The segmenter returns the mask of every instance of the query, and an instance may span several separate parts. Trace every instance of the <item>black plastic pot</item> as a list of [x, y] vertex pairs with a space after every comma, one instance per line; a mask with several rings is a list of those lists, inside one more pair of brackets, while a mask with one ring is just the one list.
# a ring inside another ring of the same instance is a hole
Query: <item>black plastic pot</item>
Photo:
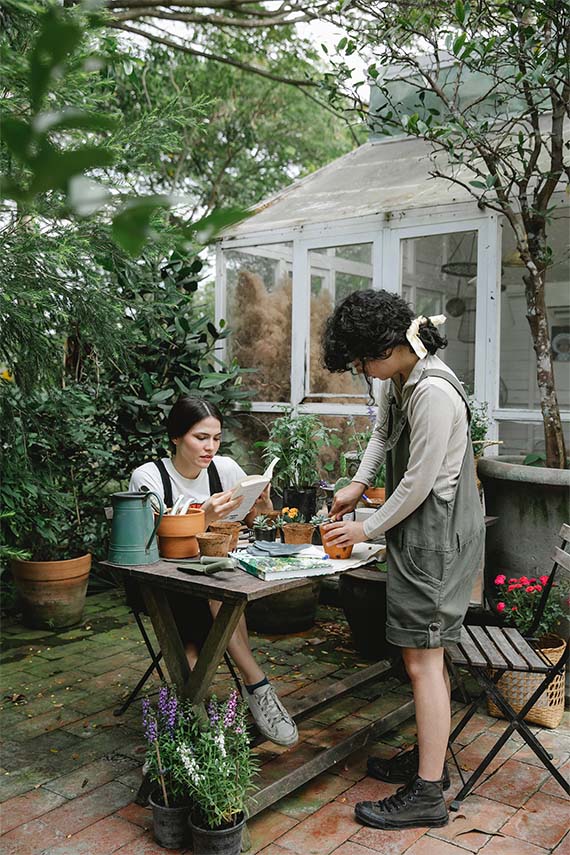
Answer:
[[246, 618], [248, 627], [253, 631], [270, 635], [279, 635], [300, 632], [307, 630], [314, 626], [321, 582], [320, 578], [313, 578], [309, 584], [278, 593], [250, 602], [246, 609]]
[[188, 824], [191, 807], [189, 803], [185, 805], [176, 807], [167, 807], [162, 804], [160, 795], [155, 792], [149, 799], [153, 816], [153, 831], [156, 842], [165, 849], [179, 849], [187, 843], [189, 838]]
[[298, 509], [300, 514], [308, 521], [316, 514], [316, 501], [317, 487], [309, 487], [302, 489], [298, 489], [289, 487], [283, 489], [283, 507], [294, 507]]
[[245, 824], [245, 819], [242, 815], [241, 821], [237, 825], [224, 829], [205, 829], [195, 825], [190, 817], [189, 824], [192, 832], [193, 846], [193, 855], [240, 855], [243, 829]]
[[276, 540], [276, 536], [277, 532], [276, 528], [264, 528], [254, 527], [253, 531], [255, 540], [262, 541], [274, 542]]
[[387, 642], [385, 633], [386, 619], [386, 573], [368, 568], [358, 568], [358, 569], [340, 574], [339, 585], [339, 598], [349, 624], [355, 646], [365, 659], [376, 660], [395, 657], [397, 649]]

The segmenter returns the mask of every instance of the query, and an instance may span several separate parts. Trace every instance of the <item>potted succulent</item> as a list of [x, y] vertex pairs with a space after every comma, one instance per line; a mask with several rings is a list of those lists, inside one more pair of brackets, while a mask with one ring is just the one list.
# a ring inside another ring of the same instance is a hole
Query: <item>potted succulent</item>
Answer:
[[266, 541], [272, 542], [276, 540], [277, 529], [274, 522], [266, 515], [257, 515], [253, 521], [252, 527], [254, 534], [255, 540]]
[[310, 520], [310, 524], [314, 527], [313, 542], [317, 545], [322, 545], [322, 539], [320, 530], [320, 526], [330, 521], [331, 521], [329, 515], [323, 511], [321, 511], [313, 516]]
[[273, 485], [282, 492], [284, 506], [296, 507], [305, 518], [309, 519], [316, 511], [316, 495], [320, 464], [320, 449], [329, 443], [330, 432], [317, 416], [307, 414], [295, 415], [292, 410], [286, 410], [284, 414], [273, 421], [270, 427], [268, 440], [258, 443], [263, 449], [263, 457], [269, 461], [274, 457], [279, 457], [279, 462], [274, 470]]
[[3, 456], [3, 475], [0, 487], [0, 502], [6, 514], [2, 520], [2, 540], [6, 548], [26, 551], [29, 559], [13, 558], [10, 567], [23, 606], [23, 621], [35, 628], [57, 628], [75, 625], [81, 618], [90, 571], [92, 543], [101, 542], [107, 526], [101, 501], [101, 470], [112, 453], [105, 445], [105, 438], [95, 418], [96, 404], [89, 396], [73, 387], [23, 395], [18, 388], [3, 388], [10, 384], [2, 386], [2, 423], [5, 436], [11, 436], [10, 453]]
[[[530, 577], [523, 575], [516, 577], [501, 573], [494, 578], [494, 590], [491, 595], [492, 605], [505, 624], [515, 626], [523, 635], [527, 635], [533, 624], [537, 606], [549, 577], [545, 575]], [[537, 644], [543, 654], [554, 664], [559, 661], [565, 650], [565, 642], [558, 634], [562, 620], [567, 619], [570, 600], [568, 587], [554, 582], [549, 593], [541, 620], [536, 630]], [[552, 682], [548, 692], [540, 698], [525, 717], [526, 721], [544, 726], [555, 727], [560, 723], [564, 710], [564, 670]], [[498, 685], [513, 708], [518, 712], [540, 683], [543, 675], [526, 672], [506, 672], [500, 679]], [[490, 715], [502, 717], [498, 708], [489, 699], [488, 706]]]
[[222, 852], [226, 855], [240, 855], [242, 834], [246, 816], [246, 804], [253, 787], [253, 779], [257, 771], [256, 761], [250, 749], [246, 723], [246, 706], [234, 689], [226, 702], [220, 702], [214, 696], [208, 705], [208, 722], [195, 720], [191, 729], [177, 747], [178, 758], [174, 766], [176, 776], [192, 798], [193, 808], [190, 819], [194, 855], [211, 855]]
[[145, 767], [148, 775], [155, 787], [150, 797], [153, 819], [153, 829], [155, 840], [164, 848], [179, 848], [187, 842], [189, 837], [188, 820], [191, 808], [191, 801], [186, 783], [180, 768], [181, 764], [179, 749], [192, 731], [193, 715], [190, 708], [180, 703], [174, 690], [164, 686], [159, 691], [156, 707], [146, 698], [142, 703], [143, 730], [147, 743]]

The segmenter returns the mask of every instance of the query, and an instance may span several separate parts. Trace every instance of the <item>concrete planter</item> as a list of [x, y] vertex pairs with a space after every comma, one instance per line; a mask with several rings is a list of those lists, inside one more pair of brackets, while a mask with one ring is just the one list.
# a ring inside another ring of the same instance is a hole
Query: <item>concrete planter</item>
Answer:
[[570, 522], [570, 470], [558, 470], [522, 465], [522, 457], [500, 456], [479, 459], [477, 470], [484, 489], [486, 513], [498, 517], [497, 523], [487, 530], [486, 544], [487, 566], [488, 572], [494, 574], [497, 569], [507, 569], [514, 574], [531, 576], [549, 571], [552, 563], [550, 557], [554, 545], [558, 545], [557, 537], [561, 524]]
[[[485, 591], [492, 592], [494, 577], [499, 570], [505, 570], [508, 574], [533, 576], [550, 572], [553, 563], [550, 556], [555, 545], [559, 545], [558, 534], [562, 524], [570, 522], [570, 470], [561, 470], [522, 465], [523, 457], [509, 456], [500, 456], [479, 459], [477, 469], [484, 491], [486, 514], [499, 517], [496, 523], [486, 531]], [[568, 638], [570, 626], [567, 620], [566, 625], [561, 627], [561, 633]], [[566, 696], [569, 697], [570, 689], [567, 676]]]

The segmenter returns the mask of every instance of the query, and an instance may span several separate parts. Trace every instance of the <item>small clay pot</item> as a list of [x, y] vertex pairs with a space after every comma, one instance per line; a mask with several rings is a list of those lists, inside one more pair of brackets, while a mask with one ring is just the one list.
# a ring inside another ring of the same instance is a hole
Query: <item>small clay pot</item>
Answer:
[[208, 530], [211, 532], [230, 535], [230, 544], [229, 548], [232, 552], [237, 548], [239, 535], [241, 528], [241, 522], [222, 522], [211, 523]]
[[322, 543], [324, 549], [327, 555], [332, 559], [341, 560], [350, 558], [353, 550], [353, 545], [347, 546], [339, 546], [331, 544], [327, 544], [326, 537], [326, 525], [321, 525], [320, 528]]
[[364, 491], [364, 495], [372, 502], [385, 502], [385, 487], [381, 487], [375, 488], [369, 487]]
[[196, 536], [200, 551], [201, 556], [222, 557], [226, 557], [229, 551], [231, 535], [217, 532], [205, 532]]
[[199, 554], [199, 548], [195, 535], [205, 531], [205, 514], [200, 508], [189, 508], [187, 514], [177, 515], [165, 514], [162, 519], [157, 531], [160, 556], [167, 558], [190, 558]]
[[311, 544], [314, 528], [314, 526], [309, 523], [290, 523], [283, 525], [282, 531], [284, 542], [290, 544]]

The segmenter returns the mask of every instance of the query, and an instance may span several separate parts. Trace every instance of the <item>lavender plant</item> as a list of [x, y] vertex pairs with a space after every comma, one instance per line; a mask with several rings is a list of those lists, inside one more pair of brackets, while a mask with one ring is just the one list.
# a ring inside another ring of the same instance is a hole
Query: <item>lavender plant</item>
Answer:
[[180, 784], [190, 795], [196, 807], [195, 823], [201, 827], [216, 829], [230, 827], [240, 821], [245, 811], [247, 797], [253, 788], [253, 779], [257, 771], [258, 765], [250, 750], [245, 721], [245, 705], [234, 689], [225, 703], [213, 697], [208, 706], [208, 720], [205, 724], [196, 719], [187, 737], [178, 744], [177, 749], [179, 761], [175, 765]]
[[150, 779], [157, 785], [161, 799], [166, 807], [173, 807], [188, 801], [188, 790], [177, 771], [180, 761], [178, 750], [181, 741], [185, 740], [192, 729], [194, 716], [188, 706], [180, 702], [174, 690], [164, 686], [160, 688], [156, 708], [151, 704], [150, 700], [145, 698], [142, 703], [143, 730], [147, 741], [146, 763]]

